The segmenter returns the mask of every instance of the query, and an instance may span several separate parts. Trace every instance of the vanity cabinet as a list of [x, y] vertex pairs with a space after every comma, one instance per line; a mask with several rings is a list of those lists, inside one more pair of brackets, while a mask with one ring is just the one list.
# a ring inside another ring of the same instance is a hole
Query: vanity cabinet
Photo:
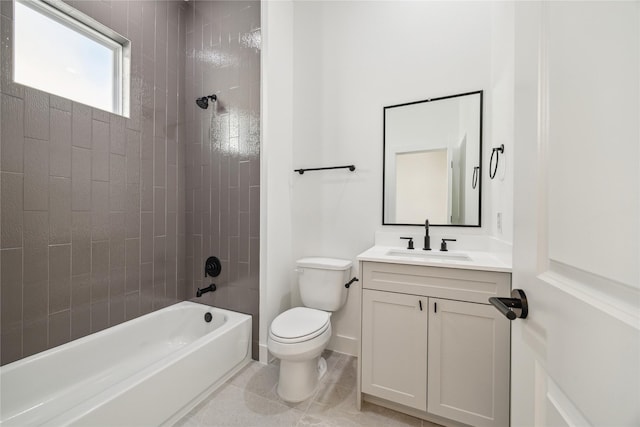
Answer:
[[360, 364], [360, 389], [365, 399], [371, 396], [392, 403], [392, 407], [443, 424], [462, 423], [477, 426], [509, 426], [510, 322], [487, 302], [491, 296], [509, 297], [511, 273], [469, 270], [372, 262], [361, 262], [362, 284], [362, 324]]

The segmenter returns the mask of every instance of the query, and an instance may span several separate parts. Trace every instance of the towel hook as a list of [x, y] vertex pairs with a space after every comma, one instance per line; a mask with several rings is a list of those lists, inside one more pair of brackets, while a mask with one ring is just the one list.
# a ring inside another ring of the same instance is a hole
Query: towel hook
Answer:
[[[500, 153], [504, 153], [504, 144], [502, 144], [498, 147], [494, 147], [492, 150], [492, 154], [490, 160], [490, 168], [489, 172], [491, 180], [492, 179], [494, 179], [496, 174], [499, 162], [499, 157]], [[494, 154], [496, 157], [495, 167], [493, 167], [493, 164]]]

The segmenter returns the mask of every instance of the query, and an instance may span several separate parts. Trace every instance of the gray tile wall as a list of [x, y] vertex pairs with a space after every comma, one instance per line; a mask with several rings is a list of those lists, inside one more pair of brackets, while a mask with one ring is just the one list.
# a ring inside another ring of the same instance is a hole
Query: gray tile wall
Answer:
[[12, 83], [12, 1], [2, 0], [0, 4], [1, 61], [0, 78], [0, 172], [0, 276], [1, 322], [0, 363], [5, 364], [157, 309], [186, 298], [185, 239], [185, 82], [193, 77], [193, 60], [186, 77], [186, 15], [193, 21], [193, 10], [182, 1], [67, 1], [73, 6], [131, 40], [131, 115], [128, 119], [36, 90]]
[[[260, 86], [260, 1], [214, 1], [198, 0], [187, 3], [186, 34], [187, 59], [186, 64], [186, 170], [186, 254], [188, 298], [193, 298], [197, 288], [217, 283], [217, 291], [200, 297], [201, 302], [253, 315], [253, 358], [258, 359], [259, 275], [259, 260]], [[208, 256], [218, 256], [222, 262], [222, 274], [214, 279], [204, 277], [204, 262]], [[218, 102], [206, 110], [199, 109], [194, 102], [196, 98], [214, 93], [218, 95]]]

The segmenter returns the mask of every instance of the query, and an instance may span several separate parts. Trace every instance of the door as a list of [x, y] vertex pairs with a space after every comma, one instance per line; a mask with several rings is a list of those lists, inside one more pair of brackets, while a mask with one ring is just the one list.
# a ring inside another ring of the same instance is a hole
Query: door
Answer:
[[509, 426], [509, 348], [510, 326], [509, 321], [490, 305], [442, 299], [429, 298], [428, 379], [427, 394], [428, 398], [427, 411], [440, 416], [478, 427], [501, 426]]
[[514, 64], [515, 87], [514, 106], [514, 250], [512, 287], [525, 290], [529, 304], [529, 317], [512, 322], [512, 366], [511, 425], [516, 426], [640, 426], [640, 256], [639, 101], [640, 3], [634, 2], [516, 2], [514, 8], [515, 29]]
[[426, 407], [427, 356], [427, 298], [410, 295], [364, 289], [363, 293], [362, 310], [362, 392], [424, 411]]

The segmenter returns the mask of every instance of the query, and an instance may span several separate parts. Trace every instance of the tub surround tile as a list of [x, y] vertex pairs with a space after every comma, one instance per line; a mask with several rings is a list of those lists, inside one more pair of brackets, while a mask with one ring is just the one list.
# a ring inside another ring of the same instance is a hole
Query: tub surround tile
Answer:
[[126, 161], [126, 180], [127, 184], [140, 183], [140, 132], [134, 130], [126, 129], [126, 151], [125, 155]]
[[[176, 289], [179, 283], [185, 286], [184, 251], [155, 248], [154, 236], [166, 236], [168, 228], [175, 231], [170, 235], [171, 243], [184, 238], [184, 227], [178, 237], [178, 215], [167, 216], [167, 201], [174, 213], [184, 210], [184, 199], [176, 196], [184, 181], [177, 182], [184, 164], [183, 104], [179, 101], [186, 85], [179, 82], [180, 69], [184, 69], [184, 46], [177, 41], [184, 38], [184, 5], [179, 1], [157, 5], [151, 2], [105, 1], [99, 3], [73, 2], [85, 13], [128, 37], [132, 42], [132, 62], [130, 119], [12, 83], [6, 77], [12, 73], [2, 73], [2, 122], [12, 124], [2, 127], [2, 171], [15, 173], [2, 181], [2, 248], [22, 247], [24, 210], [49, 212], [49, 244], [53, 255], [57, 257], [58, 245], [65, 245], [71, 259], [71, 271], [63, 274], [67, 282], [71, 280], [71, 334], [74, 338], [90, 332], [79, 323], [88, 324], [91, 317], [101, 328], [104, 309], [94, 300], [104, 297], [105, 283], [110, 287], [106, 297], [116, 296], [115, 302], [108, 301], [110, 322], [125, 316], [131, 318], [140, 314], [139, 301], [126, 303], [124, 289], [140, 291], [140, 261], [152, 260], [148, 283], [152, 283], [154, 274], [172, 276], [171, 281], [163, 280], [166, 291], [159, 294], [158, 306], [177, 301], [176, 294], [185, 295], [184, 290]], [[4, 59], [11, 58], [12, 14], [4, 14], [0, 30], [3, 35], [0, 48]], [[150, 130], [151, 143], [145, 163], [141, 165], [140, 129]], [[51, 274], [40, 286], [50, 286], [54, 295], [58, 294], [57, 275], [62, 274], [52, 266]], [[148, 212], [152, 229], [148, 239], [142, 239], [141, 211]], [[24, 253], [28, 258], [42, 249], [33, 249], [28, 239]], [[54, 296], [50, 308], [55, 311], [62, 307]], [[168, 163], [174, 166], [168, 184], [166, 175]], [[161, 194], [167, 185], [171, 185], [171, 198]], [[141, 239], [146, 244], [143, 258], [139, 256]], [[145, 310], [154, 304], [152, 292], [148, 303], [142, 303]], [[11, 69], [11, 60], [2, 62], [3, 71]], [[162, 258], [152, 258], [157, 251], [167, 252]], [[109, 279], [123, 282], [114, 288]], [[145, 65], [143, 74], [142, 57], [151, 59]], [[147, 120], [141, 123], [143, 106]], [[2, 2], [4, 12], [9, 2]], [[61, 328], [50, 326], [50, 332]], [[132, 239], [127, 247], [126, 238]]]
[[71, 310], [66, 310], [49, 315], [48, 328], [49, 326], [48, 335], [48, 348], [52, 348], [70, 341], [71, 337]]
[[51, 314], [70, 309], [71, 305], [71, 244], [65, 245], [57, 245], [49, 246], [49, 291], [48, 312]]
[[130, 294], [125, 295], [125, 320], [130, 320], [135, 318], [140, 315], [140, 295], [137, 291]]
[[[259, 293], [251, 291], [258, 288], [259, 259], [250, 257], [249, 225], [259, 223], [259, 203], [250, 204], [251, 172], [249, 158], [259, 161], [259, 137], [253, 152], [249, 154], [250, 117], [259, 115], [259, 102], [251, 106], [248, 100], [253, 86], [259, 87], [259, 50], [237, 44], [237, 35], [255, 30], [260, 27], [251, 28], [251, 22], [260, 22], [260, 3], [251, 1], [242, 3], [192, 2], [185, 10], [187, 14], [185, 38], [177, 44], [183, 43], [188, 53], [184, 69], [187, 97], [199, 97], [215, 92], [220, 99], [205, 111], [190, 103], [185, 107], [186, 135], [186, 225], [187, 277], [194, 292], [197, 287], [208, 284], [201, 281], [202, 266], [206, 257], [214, 255], [221, 259], [224, 272], [215, 280], [219, 287], [215, 294], [203, 296], [203, 302], [216, 304], [224, 308], [251, 313], [257, 320], [259, 316]], [[221, 68], [213, 68], [206, 61], [213, 49], [238, 60]], [[259, 195], [259, 179], [255, 179], [255, 189]], [[167, 195], [167, 205], [171, 204], [171, 196]], [[167, 178], [167, 188], [172, 188]], [[257, 338], [256, 319], [254, 329]], [[256, 244], [260, 237], [255, 234]], [[168, 167], [167, 177], [172, 173]], [[167, 164], [171, 155], [167, 153]]]
[[126, 155], [126, 143], [127, 141], [125, 133], [125, 126], [126, 120], [124, 117], [114, 114], [109, 114], [110, 126], [109, 130], [110, 146], [110, 152], [113, 154], [118, 154], [124, 156]]
[[125, 218], [126, 238], [136, 238], [140, 236], [140, 186], [138, 183], [126, 184]]
[[90, 274], [81, 274], [83, 275], [72, 276], [71, 283], [71, 309], [74, 310], [84, 307], [88, 308], [91, 301], [91, 281]]
[[[2, 143], [0, 147], [1, 153], [1, 170], [5, 172], [15, 172], [19, 173], [23, 172], [23, 167], [24, 125], [23, 100], [4, 93], [3, 92], [0, 99], [1, 105], [0, 118], [3, 124], [1, 131], [1, 137]], [[2, 58], [5, 58], [3, 51]]]
[[105, 329], [109, 327], [109, 300], [104, 299], [91, 304], [91, 333], [98, 332]]
[[72, 147], [71, 173], [72, 183], [72, 210], [77, 211], [88, 211], [91, 207], [91, 154], [90, 150], [76, 147]]
[[49, 142], [30, 138], [24, 138], [24, 210], [39, 210], [44, 211], [48, 210], [49, 192]]
[[[67, 111], [63, 111], [59, 109], [53, 108], [53, 101], [51, 110], [49, 110], [51, 127], [50, 134], [49, 155], [50, 175], [54, 176], [71, 178], [71, 142], [72, 138], [71, 127], [71, 113]], [[59, 99], [58, 97], [51, 96], [52, 102], [54, 98]]]
[[[16, 287], [0, 289], [2, 299], [32, 291], [37, 297], [18, 308], [26, 311], [25, 323], [2, 324], [0, 365], [46, 348], [195, 295], [195, 287], [202, 286], [201, 267], [208, 255], [219, 255], [226, 268], [217, 284], [240, 292], [221, 291], [210, 300], [232, 310], [242, 308], [258, 318], [258, 289], [259, 205], [259, 166], [259, 95], [259, 63], [260, 51], [237, 43], [237, 34], [259, 30], [260, 8], [258, 1], [226, 4], [173, 1], [167, 3], [107, 0], [70, 3], [100, 22], [110, 25], [131, 40], [130, 118], [126, 118], [11, 82], [12, 22], [11, 2], [2, 2], [0, 85], [2, 147], [0, 164], [2, 193], [0, 247], [4, 274], [15, 275]], [[240, 61], [218, 69], [205, 61], [212, 48], [229, 57], [238, 57]], [[205, 111], [184, 100], [216, 92], [222, 101]], [[4, 261], [19, 253], [21, 263], [8, 266]], [[204, 11], [206, 18], [196, 13], [196, 6]], [[253, 347], [257, 349], [256, 328]]]
[[125, 297], [126, 296], [122, 295], [111, 296], [109, 302], [109, 326], [114, 326], [119, 324], [125, 321]]
[[92, 148], [91, 152], [92, 158], [92, 180], [99, 181], [109, 181], [109, 124], [95, 119], [92, 122]]
[[48, 342], [48, 320], [46, 314], [44, 316], [33, 320], [25, 320], [23, 324], [23, 338], [22, 349], [23, 353], [34, 354], [46, 350]]
[[[66, 98], [51, 94], [50, 95], [50, 105], [52, 109], [60, 110], [61, 111], [70, 113], [72, 110], [72, 101]], [[51, 119], [52, 132], [54, 124], [52, 119]]]
[[[24, 233], [23, 268], [22, 282], [23, 286], [23, 321], [33, 323], [44, 318], [45, 325], [48, 311], [48, 266], [49, 262], [48, 243], [48, 212], [30, 211], [25, 211], [24, 215], [25, 235]], [[32, 325], [32, 330], [40, 329], [38, 325]], [[31, 342], [36, 343], [41, 341], [34, 338]], [[46, 336], [43, 341], [46, 343]]]
[[74, 276], [91, 272], [91, 214], [88, 212], [72, 212], [72, 273]]
[[126, 191], [126, 160], [125, 156], [116, 154], [111, 154], [109, 164], [110, 168], [109, 179], [109, 209], [111, 212], [116, 211], [125, 211]]
[[125, 272], [125, 292], [127, 293], [140, 291], [140, 239], [125, 239], [125, 261], [126, 265]]
[[87, 335], [91, 333], [91, 309], [90, 305], [85, 305], [78, 307], [71, 309], [71, 340], [75, 339], [80, 338]]
[[0, 355], [5, 364], [21, 359], [23, 347], [22, 342], [23, 335], [22, 324], [14, 325], [3, 330], [0, 334], [3, 344], [0, 350]]
[[25, 108], [24, 115], [25, 136], [30, 138], [44, 140], [49, 140], [49, 94], [43, 92], [33, 88], [25, 87], [24, 106]]
[[3, 360], [14, 361], [20, 358], [22, 353], [22, 315], [23, 311], [22, 304], [22, 268], [23, 252], [21, 247], [16, 249], [2, 249], [0, 256], [0, 334], [2, 337], [2, 346], [0, 346], [0, 353]]
[[72, 203], [71, 182], [71, 178], [50, 176], [49, 179], [49, 188], [48, 192], [49, 202], [49, 244], [71, 244], [72, 212], [71, 207]]
[[0, 246], [2, 249], [9, 248], [17, 248], [22, 247], [23, 241], [23, 231], [24, 227], [23, 220], [23, 173], [14, 173], [2, 172], [0, 183], [0, 190], [2, 194], [2, 202], [0, 205], [0, 219], [1, 223], [0, 232]]
[[81, 104], [77, 102], [73, 102], [72, 109], [72, 145], [75, 147], [79, 147], [87, 149], [91, 149], [92, 145], [91, 141], [92, 133], [92, 120], [91, 107]]
[[91, 249], [91, 300], [93, 304], [109, 298], [109, 241], [99, 241], [97, 242], [92, 242]]

